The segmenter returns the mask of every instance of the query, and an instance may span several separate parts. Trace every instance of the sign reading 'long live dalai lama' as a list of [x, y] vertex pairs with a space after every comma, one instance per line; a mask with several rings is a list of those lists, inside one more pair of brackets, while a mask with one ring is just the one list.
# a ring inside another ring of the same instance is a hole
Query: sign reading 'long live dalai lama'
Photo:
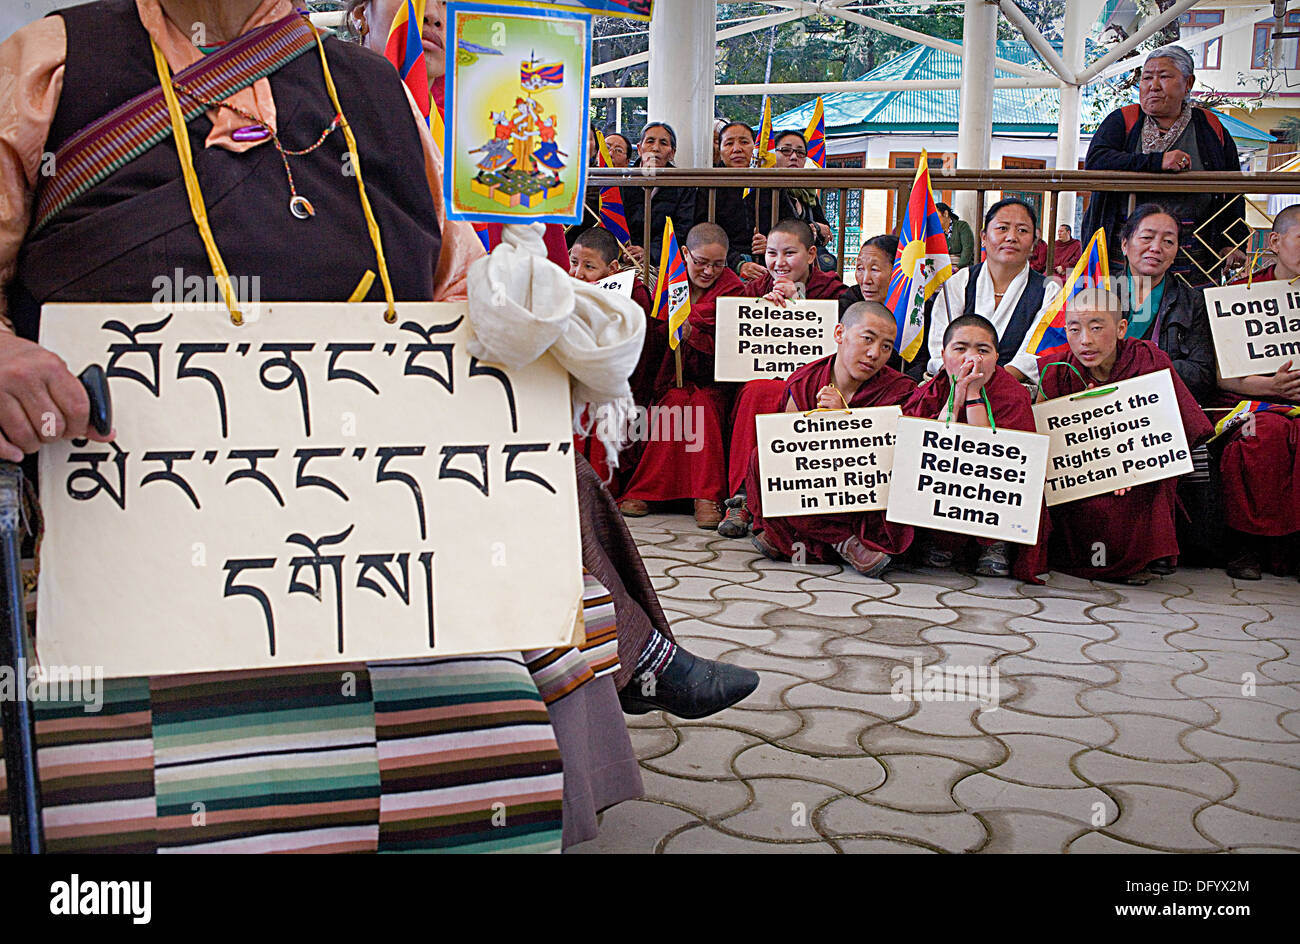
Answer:
[[1051, 438], [1045, 490], [1045, 503], [1050, 506], [1189, 473], [1194, 467], [1168, 368], [1099, 388], [1105, 393], [1074, 394], [1036, 404], [1033, 408], [1036, 429]]
[[761, 299], [722, 297], [716, 301], [715, 379], [719, 381], [745, 381], [770, 378], [783, 379], [802, 366], [821, 357], [835, 353], [834, 329], [839, 317], [838, 302], [834, 300], [793, 300], [784, 307]]
[[757, 416], [757, 443], [762, 512], [765, 517], [828, 514], [885, 509], [894, 458], [896, 428], [902, 410], [895, 406], [838, 411], [765, 414]]
[[933, 529], [1025, 544], [1037, 543], [1049, 442], [1046, 436], [1017, 430], [997, 429], [904, 416], [898, 423], [894, 468], [886, 516], [887, 520]]
[[389, 659], [550, 646], [572, 641], [581, 612], [581, 574], [568, 376], [550, 357], [509, 372], [469, 356], [465, 304], [398, 303], [398, 323], [385, 324], [382, 304], [263, 304], [258, 318], [234, 327], [223, 309], [182, 310], [152, 305], [46, 305], [40, 341], [77, 371], [92, 362], [106, 365], [115, 410], [116, 442], [55, 442], [40, 451], [40, 485], [46, 525], [37, 595], [41, 658], [53, 664], [102, 665], [108, 677]]
[[1204, 293], [1219, 372], [1226, 379], [1272, 373], [1289, 361], [1300, 366], [1300, 284], [1293, 285], [1283, 280], [1204, 289]]

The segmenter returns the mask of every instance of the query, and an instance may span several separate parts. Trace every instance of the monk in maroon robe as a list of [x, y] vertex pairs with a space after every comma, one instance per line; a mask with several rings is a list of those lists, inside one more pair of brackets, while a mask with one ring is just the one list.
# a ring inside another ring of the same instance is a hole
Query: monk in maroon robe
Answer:
[[[998, 334], [990, 322], [980, 315], [963, 315], [949, 322], [943, 336], [943, 371], [918, 388], [902, 407], [904, 415], [937, 419], [946, 418], [951, 399], [955, 422], [986, 427], [990, 425], [988, 410], [991, 406], [993, 420], [999, 428], [1036, 431], [1029, 392], [1003, 368], [997, 365]], [[928, 567], [951, 567], [956, 555], [970, 550], [972, 542], [980, 547], [975, 573], [985, 576], [1013, 576], [1025, 582], [1040, 583], [1037, 575], [1047, 570], [1047, 540], [1050, 530], [1049, 518], [1045, 507], [1040, 516], [1038, 542], [1034, 545], [1014, 544], [1014, 550], [1005, 542], [942, 531], [927, 531], [919, 535], [925, 542], [922, 561]], [[986, 407], [981, 389], [989, 401]]]
[[[1175, 525], [1178, 477], [1172, 477], [1053, 506], [1049, 560], [1053, 569], [1084, 578], [1122, 581], [1136, 586], [1148, 583], [1154, 574], [1171, 574], [1177, 562], [1178, 548]], [[1065, 330], [1069, 344], [1067, 352], [1043, 354], [1038, 361], [1044, 399], [1053, 399], [1169, 368], [1189, 448], [1209, 438], [1214, 429], [1173, 366], [1168, 356], [1153, 342], [1125, 337], [1128, 325], [1122, 300], [1105, 292], [1084, 292], [1072, 299], [1065, 312]]]
[[[1243, 400], [1257, 400], [1275, 404], [1281, 411], [1260, 411], [1230, 435], [1219, 456], [1224, 522], [1230, 530], [1231, 547], [1226, 570], [1234, 579], [1260, 579], [1265, 565], [1278, 572], [1292, 571], [1300, 560], [1300, 417], [1286, 417], [1284, 408], [1300, 406], [1300, 371], [1291, 360], [1269, 375], [1219, 380], [1218, 417]], [[1300, 205], [1285, 208], [1276, 215], [1267, 244], [1277, 263], [1252, 276], [1250, 281], [1293, 280], [1300, 277]]]
[[648, 513], [649, 502], [694, 499], [696, 525], [706, 529], [716, 528], [722, 517], [720, 503], [725, 496], [726, 457], [723, 427], [735, 386], [714, 381], [716, 299], [725, 295], [740, 295], [744, 283], [726, 265], [728, 242], [725, 231], [715, 223], [697, 223], [687, 235], [685, 257], [692, 304], [680, 345], [682, 384], [678, 386], [676, 376], [677, 351], [666, 349], [654, 383], [655, 398], [647, 425], [652, 434], [619, 503], [621, 512], [634, 518]]
[[[795, 371], [784, 386], [784, 411], [805, 413], [817, 409], [865, 408], [902, 404], [915, 389], [915, 382], [888, 366], [897, 329], [894, 317], [884, 306], [874, 302], [858, 302], [841, 314], [835, 333], [838, 350]], [[745, 497], [752, 519], [754, 545], [770, 559], [792, 560], [800, 543], [807, 560], [836, 563], [843, 560], [868, 577], [879, 577], [894, 557], [906, 551], [913, 540], [913, 527], [886, 521], [883, 510], [765, 518], [762, 513], [757, 449], [751, 453]]]
[[[811, 228], [803, 220], [787, 219], [777, 223], [768, 234], [765, 255], [766, 273], [744, 285], [741, 295], [782, 304], [801, 298], [838, 300], [848, 287], [838, 278], [819, 269], [816, 264], [816, 250]], [[757, 444], [755, 418], [758, 414], [779, 412], [785, 395], [785, 379], [750, 380], [740, 391], [731, 418], [731, 438], [728, 467], [728, 514], [720, 533], [730, 537], [743, 536], [747, 529], [748, 512], [742, 494], [749, 466], [750, 457]]]

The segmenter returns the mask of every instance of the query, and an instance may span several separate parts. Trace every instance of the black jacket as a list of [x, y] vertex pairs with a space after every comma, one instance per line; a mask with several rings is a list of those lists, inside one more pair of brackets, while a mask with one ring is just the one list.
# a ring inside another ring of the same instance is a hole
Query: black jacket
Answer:
[[[714, 221], [726, 232], [729, 243], [727, 258], [728, 267], [734, 270], [744, 261], [743, 256], [751, 255], [755, 218], [752, 202], [743, 198], [744, 189], [733, 187], [719, 187], [715, 191]], [[698, 188], [694, 222], [704, 221], [708, 219], [709, 188]], [[677, 226], [676, 217], [673, 225]]]
[[1217, 386], [1216, 362], [1205, 300], [1200, 289], [1191, 287], [1179, 276], [1169, 272], [1163, 280], [1164, 288], [1159, 308], [1143, 339], [1153, 341], [1173, 360], [1173, 366], [1196, 400], [1203, 405], [1209, 404]]
[[696, 218], [696, 188], [661, 187], [651, 188], [625, 187], [623, 191], [624, 208], [629, 230], [631, 244], [641, 246], [644, 239], [645, 208], [644, 201], [647, 190], [652, 189], [650, 245], [646, 247], [653, 265], [658, 265], [665, 219], [671, 217], [679, 245], [683, 245], [687, 235]]
[[[1131, 128], [1126, 128], [1125, 110], [1121, 108], [1114, 111], [1104, 119], [1092, 138], [1085, 162], [1085, 169], [1132, 171], [1162, 173], [1163, 153], [1141, 154], [1141, 137], [1144, 118], [1139, 108]], [[1191, 123], [1195, 131], [1198, 151], [1206, 170], [1240, 172], [1240, 162], [1237, 147], [1229, 132], [1202, 108], [1194, 107]], [[1119, 253], [1118, 231], [1128, 212], [1128, 192], [1094, 190], [1083, 221], [1081, 239], [1085, 246], [1098, 228], [1105, 228], [1108, 249], [1114, 255]], [[1231, 207], [1215, 217], [1214, 231], [1220, 238], [1208, 240], [1219, 249], [1233, 242], [1228, 234], [1235, 233], [1239, 238], [1244, 231], [1244, 202], [1233, 195], [1217, 194], [1207, 219], [1231, 202]]]

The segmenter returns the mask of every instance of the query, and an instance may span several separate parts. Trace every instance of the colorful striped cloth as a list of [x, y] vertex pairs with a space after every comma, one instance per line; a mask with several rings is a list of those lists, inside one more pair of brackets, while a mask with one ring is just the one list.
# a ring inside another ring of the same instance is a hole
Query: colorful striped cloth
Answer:
[[[102, 709], [88, 713], [83, 703], [35, 702], [47, 845], [51, 852], [557, 852], [561, 841], [564, 773], [546, 705], [618, 667], [612, 599], [600, 582], [586, 574], [584, 594], [585, 646], [529, 653], [534, 670], [516, 653], [394, 663], [299, 667], [284, 670], [104, 680]], [[4, 779], [0, 770], [0, 853], [9, 851], [10, 831]]]

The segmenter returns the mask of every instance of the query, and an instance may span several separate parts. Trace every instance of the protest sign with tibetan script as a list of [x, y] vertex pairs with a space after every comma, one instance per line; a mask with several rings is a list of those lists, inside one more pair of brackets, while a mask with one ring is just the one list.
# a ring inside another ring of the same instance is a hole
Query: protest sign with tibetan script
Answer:
[[1104, 393], [1074, 394], [1033, 405], [1037, 431], [1050, 437], [1051, 442], [1044, 495], [1047, 506], [1051, 506], [1192, 472], [1193, 467], [1179, 408], [1168, 369], [1097, 388]]
[[1025, 544], [1037, 543], [1048, 449], [1048, 437], [1026, 431], [988, 428], [906, 416], [898, 421], [894, 467], [886, 516], [887, 520], [927, 528]]
[[838, 411], [765, 414], [757, 416], [757, 442], [762, 511], [765, 517], [826, 514], [885, 509], [894, 457], [895, 431], [902, 410], [894, 406]]
[[38, 593], [41, 658], [53, 663], [102, 665], [109, 676], [162, 674], [415, 657], [550, 646], [573, 640], [582, 592], [568, 376], [550, 357], [509, 372], [469, 356], [465, 304], [399, 303], [397, 324], [385, 324], [383, 304], [276, 304], [236, 328], [222, 309], [176, 310], [145, 304], [45, 306], [40, 341], [78, 371], [88, 363], [105, 364], [114, 401], [116, 442], [56, 442], [40, 450], [40, 485], [46, 525]]
[[747, 381], [757, 379], [783, 379], [809, 362], [834, 353], [836, 349], [833, 333], [839, 317], [838, 302], [834, 300], [793, 300], [785, 307], [760, 299], [722, 297], [716, 301], [715, 379], [719, 381]]
[[1300, 366], [1300, 285], [1281, 280], [1204, 289], [1204, 293], [1220, 376], [1229, 379], [1259, 374], [1271, 374], [1288, 361]]

